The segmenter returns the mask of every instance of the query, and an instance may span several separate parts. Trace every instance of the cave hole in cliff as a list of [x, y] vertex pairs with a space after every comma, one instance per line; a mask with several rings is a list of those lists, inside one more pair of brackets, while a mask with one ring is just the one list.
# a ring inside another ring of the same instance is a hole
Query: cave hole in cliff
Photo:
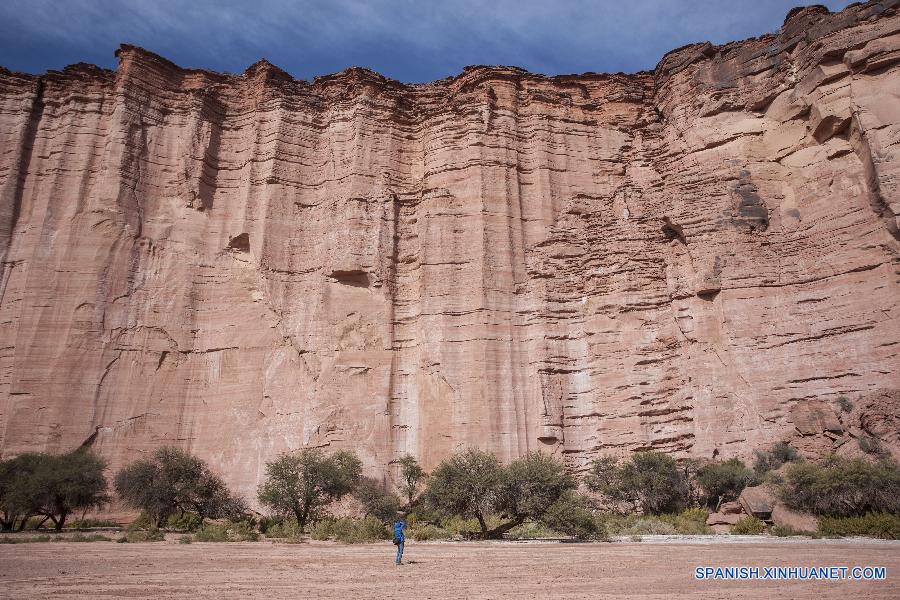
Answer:
[[328, 276], [337, 283], [350, 286], [368, 288], [371, 284], [368, 272], [360, 270], [335, 270]]
[[672, 222], [668, 217], [664, 217], [662, 231], [668, 241], [677, 240], [683, 244], [687, 243], [682, 227], [676, 223]]
[[236, 250], [242, 252], [249, 252], [250, 248], [249, 237], [249, 233], [242, 233], [230, 239], [228, 246], [229, 249]]

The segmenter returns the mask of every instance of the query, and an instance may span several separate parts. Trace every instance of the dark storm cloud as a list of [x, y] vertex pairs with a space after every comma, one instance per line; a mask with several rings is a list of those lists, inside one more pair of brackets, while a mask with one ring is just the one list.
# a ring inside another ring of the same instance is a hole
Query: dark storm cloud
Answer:
[[[90, 62], [112, 68], [115, 64], [114, 51], [121, 41], [143, 46], [184, 66], [239, 72], [263, 56], [300, 79], [338, 71], [350, 66], [365, 66], [405, 82], [427, 81], [453, 75], [469, 64], [508, 64], [547, 74], [632, 71], [653, 68], [664, 52], [687, 43], [709, 40], [717, 44], [775, 31], [798, 0], [618, 0], [578, 1], [519, 0], [420, 2], [409, 0], [362, 1], [358, 0], [247, 0], [153, 0], [126, 2], [119, 0], [5, 0], [0, 6], [0, 66], [35, 73], [77, 62]], [[831, 10], [839, 10], [851, 2], [844, 0], [824, 2]]]

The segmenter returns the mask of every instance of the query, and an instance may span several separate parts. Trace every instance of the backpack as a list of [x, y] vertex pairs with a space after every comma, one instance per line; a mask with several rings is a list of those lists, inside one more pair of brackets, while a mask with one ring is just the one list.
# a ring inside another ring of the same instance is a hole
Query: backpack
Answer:
[[393, 544], [397, 546], [399, 546], [401, 542], [400, 543], [400, 538], [395, 536], [393, 539]]

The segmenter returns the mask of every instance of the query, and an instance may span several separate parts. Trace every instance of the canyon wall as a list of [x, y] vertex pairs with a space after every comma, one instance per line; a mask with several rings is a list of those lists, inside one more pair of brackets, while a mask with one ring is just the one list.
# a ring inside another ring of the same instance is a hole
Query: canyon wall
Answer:
[[895, 452], [900, 446], [900, 280], [900, 2], [882, 0], [831, 14], [821, 6], [792, 10], [779, 33], [721, 46], [695, 44], [668, 53], [653, 72], [545, 77], [508, 67], [470, 67], [457, 76], [423, 85], [405, 85], [361, 68], [301, 82], [263, 60], [237, 76], [184, 69], [138, 47], [121, 46], [115, 72], [81, 64], [38, 76], [0, 71], [0, 448], [4, 457], [28, 450], [62, 451], [89, 444], [118, 467], [164, 443], [176, 443], [207, 459], [238, 489], [251, 497], [268, 458], [303, 445], [355, 449], [373, 474], [390, 475], [390, 461], [411, 452], [428, 468], [456, 449], [477, 445], [508, 459], [536, 449], [559, 453], [577, 470], [599, 455], [655, 448], [682, 457], [748, 457], [754, 449], [786, 438], [808, 454], [855, 451], [857, 437], [875, 436]]

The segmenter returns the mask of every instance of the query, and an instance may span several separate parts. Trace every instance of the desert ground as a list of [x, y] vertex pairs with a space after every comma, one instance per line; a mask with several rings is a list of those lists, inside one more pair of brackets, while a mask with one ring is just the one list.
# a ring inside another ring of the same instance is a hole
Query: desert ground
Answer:
[[[899, 598], [900, 590], [900, 543], [865, 540], [759, 540], [726, 543], [695, 540], [679, 540], [581, 544], [547, 543], [409, 543], [405, 566], [394, 566], [391, 543], [365, 545], [252, 543], [180, 544], [173, 542], [134, 544], [59, 542], [0, 546], [0, 597], [21, 599], [40, 598], [397, 598], [446, 599], [465, 598], [580, 598], [625, 597], [637, 599], [692, 598]], [[697, 565], [728, 566], [738, 565], [833, 566], [877, 565], [887, 567], [886, 581], [781, 581], [696, 581], [693, 574]]]

